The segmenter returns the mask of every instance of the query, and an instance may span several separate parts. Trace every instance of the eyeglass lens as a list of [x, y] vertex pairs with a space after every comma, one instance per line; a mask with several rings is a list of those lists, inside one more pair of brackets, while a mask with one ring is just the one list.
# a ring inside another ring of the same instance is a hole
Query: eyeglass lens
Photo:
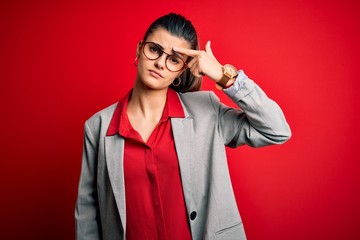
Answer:
[[150, 42], [146, 42], [144, 45], [143, 50], [144, 54], [147, 58], [151, 60], [155, 60], [161, 57], [164, 53], [167, 55], [165, 64], [167, 68], [171, 71], [179, 71], [183, 68], [185, 64], [181, 57], [174, 55], [170, 55], [164, 52], [157, 44]]

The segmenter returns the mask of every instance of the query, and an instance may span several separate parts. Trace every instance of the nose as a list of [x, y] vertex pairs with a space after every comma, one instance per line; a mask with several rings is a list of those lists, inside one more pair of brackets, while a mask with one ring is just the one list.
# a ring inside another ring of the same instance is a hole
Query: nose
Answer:
[[159, 69], [163, 70], [166, 65], [167, 56], [164, 52], [156, 61], [155, 59], [155, 66]]

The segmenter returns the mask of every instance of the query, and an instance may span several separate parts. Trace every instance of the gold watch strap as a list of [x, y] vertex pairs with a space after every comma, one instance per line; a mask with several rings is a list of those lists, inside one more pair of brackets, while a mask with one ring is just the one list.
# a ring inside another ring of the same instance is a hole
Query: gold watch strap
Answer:
[[[231, 86], [235, 81], [235, 77], [230, 79], [229, 79], [224, 86], [223, 86], [219, 84], [218, 85], [218, 81], [215, 85], [218, 90], [221, 90], [225, 88], [225, 89]], [[228, 86], [225, 85], [230, 81], [232, 81], [232, 84]]]
[[217, 82], [217, 84], [223, 87], [225, 87], [227, 83], [231, 78], [230, 78], [224, 74], [221, 79]]

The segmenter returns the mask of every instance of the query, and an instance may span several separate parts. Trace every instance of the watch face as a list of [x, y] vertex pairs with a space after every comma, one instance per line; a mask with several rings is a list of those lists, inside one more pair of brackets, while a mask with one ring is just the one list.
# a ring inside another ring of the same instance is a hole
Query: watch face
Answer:
[[229, 75], [230, 79], [231, 78], [237, 75], [237, 69], [233, 66], [229, 64], [225, 64], [224, 67], [224, 74]]

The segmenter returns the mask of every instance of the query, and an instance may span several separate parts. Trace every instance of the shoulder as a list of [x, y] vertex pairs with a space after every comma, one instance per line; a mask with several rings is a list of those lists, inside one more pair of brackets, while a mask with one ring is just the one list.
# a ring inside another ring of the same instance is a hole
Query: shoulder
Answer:
[[196, 91], [198, 92], [194, 92], [180, 93], [179, 95], [182, 102], [184, 106], [190, 113], [194, 111], [196, 112], [200, 112], [200, 113], [205, 111], [207, 112], [212, 111], [216, 111], [217, 107], [219, 103], [219, 99], [215, 94], [213, 91]]
[[202, 102], [205, 101], [211, 101], [218, 98], [213, 91], [195, 91], [197, 92], [193, 92], [179, 93], [180, 99], [187, 102], [198, 101]]
[[92, 130], [94, 130], [102, 128], [107, 128], [110, 122], [115, 110], [117, 105], [118, 105], [118, 102], [117, 102], [99, 111], [94, 114], [89, 118], [85, 121], [86, 126]]

